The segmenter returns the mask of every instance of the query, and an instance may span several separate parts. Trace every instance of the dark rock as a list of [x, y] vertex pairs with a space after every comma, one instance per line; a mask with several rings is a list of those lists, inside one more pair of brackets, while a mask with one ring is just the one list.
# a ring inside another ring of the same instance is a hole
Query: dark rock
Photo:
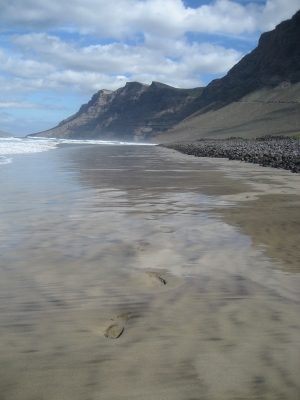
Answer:
[[91, 100], [86, 104], [82, 105], [79, 111], [74, 115], [63, 121], [55, 128], [33, 135], [38, 136], [65, 138], [93, 138], [121, 140], [146, 140], [153, 137], [159, 133], [167, 130], [188, 116], [188, 112], [186, 105], [191, 102], [202, 92], [203, 88], [187, 89], [179, 89], [157, 82], [147, 85], [136, 82], [129, 82], [124, 87], [115, 91], [101, 90], [97, 93], [93, 95]]
[[268, 135], [254, 140], [216, 140], [204, 139], [200, 141], [171, 143], [158, 145], [160, 146], [176, 150], [184, 154], [203, 157], [227, 158], [230, 160], [240, 160], [245, 162], [258, 164], [265, 167], [279, 168], [289, 170], [295, 173], [300, 173], [300, 140], [279, 136], [272, 136]]
[[193, 108], [194, 112], [205, 107], [209, 106], [211, 110], [216, 110], [224, 106], [240, 99], [244, 96], [263, 87], [272, 87], [279, 86], [283, 87], [300, 81], [300, 47], [299, 43], [300, 31], [300, 10], [290, 20], [284, 21], [278, 25], [274, 30], [262, 34], [257, 47], [236, 64], [223, 78], [212, 81], [190, 107]]

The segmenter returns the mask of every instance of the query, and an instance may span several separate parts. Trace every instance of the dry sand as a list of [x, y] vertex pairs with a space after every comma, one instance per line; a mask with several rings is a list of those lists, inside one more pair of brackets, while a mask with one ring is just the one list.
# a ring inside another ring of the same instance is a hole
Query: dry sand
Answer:
[[190, 157], [162, 148], [140, 149], [143, 158], [129, 172], [110, 169], [110, 179], [103, 175], [90, 153], [75, 160], [80, 179], [91, 189], [73, 194], [74, 202], [81, 207], [55, 212], [50, 219], [45, 215], [27, 215], [26, 223], [35, 228], [36, 234], [21, 234], [17, 255], [7, 248], [0, 263], [1, 323], [0, 398], [4, 400], [62, 399], [66, 400], [167, 399], [174, 400], [300, 399], [300, 292], [298, 242], [300, 180], [298, 175], [238, 162]]

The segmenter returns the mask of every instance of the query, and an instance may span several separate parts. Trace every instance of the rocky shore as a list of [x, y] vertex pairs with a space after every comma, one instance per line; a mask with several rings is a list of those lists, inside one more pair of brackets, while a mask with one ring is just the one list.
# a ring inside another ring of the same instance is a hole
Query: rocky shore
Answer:
[[268, 136], [258, 138], [251, 140], [247, 140], [239, 138], [231, 138], [223, 140], [199, 139], [195, 141], [186, 142], [166, 143], [160, 144], [160, 146], [176, 150], [182, 153], [199, 157], [204, 157], [227, 158], [230, 160], [239, 160], [267, 167], [279, 168], [289, 170], [295, 173], [300, 173], [300, 139], [295, 139], [282, 136]]

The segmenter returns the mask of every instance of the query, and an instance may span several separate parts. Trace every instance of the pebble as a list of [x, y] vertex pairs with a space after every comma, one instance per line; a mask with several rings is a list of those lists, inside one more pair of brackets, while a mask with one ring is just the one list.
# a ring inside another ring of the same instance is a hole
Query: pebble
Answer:
[[248, 140], [233, 137], [225, 140], [214, 139], [203, 139], [203, 138], [188, 142], [186, 141], [171, 143], [163, 143], [158, 146], [176, 150], [184, 154], [203, 157], [226, 158], [230, 160], [238, 160], [261, 165], [259, 166], [278, 168], [288, 170], [295, 173], [300, 173], [300, 139], [295, 139], [283, 136], [274, 136], [269, 135], [258, 138]]

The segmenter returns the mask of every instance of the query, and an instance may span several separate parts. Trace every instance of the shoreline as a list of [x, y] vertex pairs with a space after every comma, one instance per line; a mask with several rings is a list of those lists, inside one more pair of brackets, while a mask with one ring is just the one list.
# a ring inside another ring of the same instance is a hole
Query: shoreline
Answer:
[[[210, 196], [218, 196], [225, 201], [233, 201], [236, 206], [215, 208], [209, 212], [220, 216], [221, 220], [234, 227], [242, 233], [251, 238], [253, 246], [272, 259], [276, 265], [275, 269], [281, 270], [285, 273], [300, 274], [300, 250], [298, 246], [300, 217], [300, 182], [297, 174], [292, 174], [287, 170], [267, 167], [262, 169], [258, 164], [252, 165], [236, 160], [228, 160], [224, 158], [202, 157], [193, 157], [173, 149], [166, 149], [168, 158], [177, 160], [179, 163], [191, 160], [196, 165], [200, 162], [210, 178], [206, 180], [203, 175], [199, 176], [199, 185], [204, 194]], [[224, 186], [219, 186], [223, 179]], [[160, 147], [162, 151], [166, 147]]]
[[198, 139], [194, 141], [184, 141], [169, 143], [161, 143], [158, 146], [175, 150], [188, 155], [192, 155], [199, 157], [226, 158], [230, 160], [238, 160], [266, 167], [289, 170], [294, 173], [300, 173], [300, 140], [281, 136], [271, 136], [267, 135], [253, 140], [247, 140], [240, 138], [231, 138], [223, 140], [209, 139]]

